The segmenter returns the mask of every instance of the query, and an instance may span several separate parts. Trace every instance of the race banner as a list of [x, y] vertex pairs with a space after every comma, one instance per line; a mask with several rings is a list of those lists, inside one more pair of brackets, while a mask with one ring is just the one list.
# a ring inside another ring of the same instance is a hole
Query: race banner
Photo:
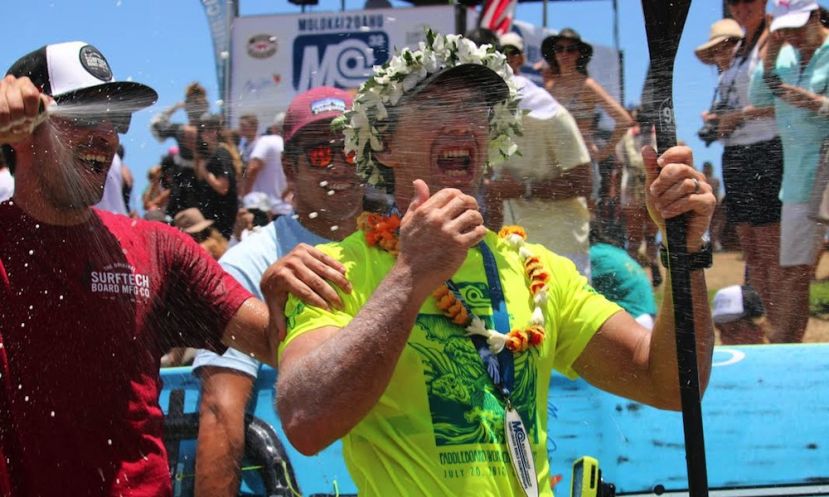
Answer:
[[347, 89], [357, 88], [370, 74], [372, 66], [384, 64], [395, 51], [407, 47], [414, 47], [424, 39], [424, 30], [427, 26], [437, 32], [454, 33], [455, 20], [454, 7], [447, 5], [430, 7], [382, 9], [290, 15], [257, 16], [236, 18], [233, 24], [231, 52], [230, 123], [235, 127], [239, 116], [250, 113], [257, 114], [262, 129], [270, 125], [277, 112], [284, 111], [293, 97], [298, 93], [314, 87], [326, 85]]
[[213, 43], [214, 55], [219, 93], [224, 99], [226, 80], [226, 71], [228, 70], [230, 41], [230, 29], [232, 18], [236, 16], [237, 8], [236, 0], [201, 0], [206, 14]]

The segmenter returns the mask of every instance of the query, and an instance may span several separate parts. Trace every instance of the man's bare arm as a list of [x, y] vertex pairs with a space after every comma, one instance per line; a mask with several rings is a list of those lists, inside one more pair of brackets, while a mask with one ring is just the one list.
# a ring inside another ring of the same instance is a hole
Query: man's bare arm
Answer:
[[262, 169], [264, 168], [264, 163], [261, 159], [255, 158], [251, 158], [245, 171], [243, 188], [242, 194], [245, 195], [251, 193], [253, 185]]
[[[652, 331], [645, 329], [626, 312], [619, 312], [607, 320], [590, 342], [574, 365], [577, 372], [586, 380], [595, 386], [618, 395], [659, 408], [677, 410], [681, 409], [676, 351], [674, 322], [670, 280], [669, 274], [665, 287], [663, 303]], [[704, 275], [702, 271], [694, 271], [691, 276], [697, 349], [697, 359], [701, 392], [705, 391], [710, 376], [714, 339]]]
[[[680, 409], [680, 404], [671, 283], [669, 278], [664, 288], [664, 299], [653, 332], [649, 332], [636, 323], [628, 313], [617, 313], [605, 322], [574, 364], [576, 371], [590, 382], [601, 388], [632, 399], [666, 409]], [[644, 147], [643, 154], [648, 178], [647, 197], [648, 208], [655, 223], [665, 232], [665, 220], [687, 213], [687, 253], [694, 253], [700, 249], [702, 235], [708, 228], [717, 201], [703, 174], [690, 167], [693, 162], [690, 149], [675, 146], [660, 157], [661, 169], [657, 168], [657, 158], [652, 148]], [[703, 392], [710, 376], [714, 337], [703, 270], [695, 270], [691, 274], [693, 309], [700, 387]]]
[[373, 296], [345, 329], [324, 328], [301, 335], [289, 344], [283, 352], [277, 389], [279, 393], [277, 405], [279, 416], [289, 440], [302, 454], [313, 455], [350, 431], [374, 406], [387, 386], [408, 338], [418, 312], [431, 290], [416, 287], [415, 278], [410, 268], [398, 264], [376, 290]]
[[248, 354], [255, 359], [276, 367], [276, 352], [279, 339], [269, 326], [268, 309], [264, 303], [255, 298], [249, 298], [242, 305], [228, 323], [222, 336], [222, 341], [226, 346], [231, 347]]

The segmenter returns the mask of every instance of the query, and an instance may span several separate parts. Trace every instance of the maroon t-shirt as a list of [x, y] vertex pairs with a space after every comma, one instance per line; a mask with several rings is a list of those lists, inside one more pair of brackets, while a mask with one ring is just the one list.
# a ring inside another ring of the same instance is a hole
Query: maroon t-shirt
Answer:
[[71, 227], [47, 225], [31, 218], [11, 202], [0, 203], [0, 461], [0, 493], [18, 497], [51, 496], [162, 496], [171, 494], [170, 477], [162, 438], [163, 416], [157, 400], [162, 386], [158, 373], [160, 357], [172, 346], [204, 347], [223, 352], [220, 337], [231, 317], [251, 295], [231, 278], [194, 241], [169, 227], [96, 210], [89, 222]]

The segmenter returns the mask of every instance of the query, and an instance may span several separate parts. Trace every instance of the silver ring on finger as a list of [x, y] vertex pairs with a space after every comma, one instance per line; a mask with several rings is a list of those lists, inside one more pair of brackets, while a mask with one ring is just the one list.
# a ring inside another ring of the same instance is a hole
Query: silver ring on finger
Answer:
[[693, 194], [698, 194], [700, 190], [700, 183], [698, 179], [697, 178], [693, 178], [694, 185], [694, 189]]

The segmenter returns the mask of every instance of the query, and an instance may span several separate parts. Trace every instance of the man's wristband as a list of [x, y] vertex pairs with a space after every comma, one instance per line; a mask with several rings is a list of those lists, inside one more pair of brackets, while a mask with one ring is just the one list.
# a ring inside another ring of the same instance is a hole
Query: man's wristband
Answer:
[[686, 267], [690, 271], [710, 268], [713, 263], [712, 244], [706, 241], [700, 250], [694, 253], [681, 256], [675, 253], [669, 253], [664, 244], [660, 244], [660, 256], [663, 267], [669, 268], [671, 262], [681, 267]]

